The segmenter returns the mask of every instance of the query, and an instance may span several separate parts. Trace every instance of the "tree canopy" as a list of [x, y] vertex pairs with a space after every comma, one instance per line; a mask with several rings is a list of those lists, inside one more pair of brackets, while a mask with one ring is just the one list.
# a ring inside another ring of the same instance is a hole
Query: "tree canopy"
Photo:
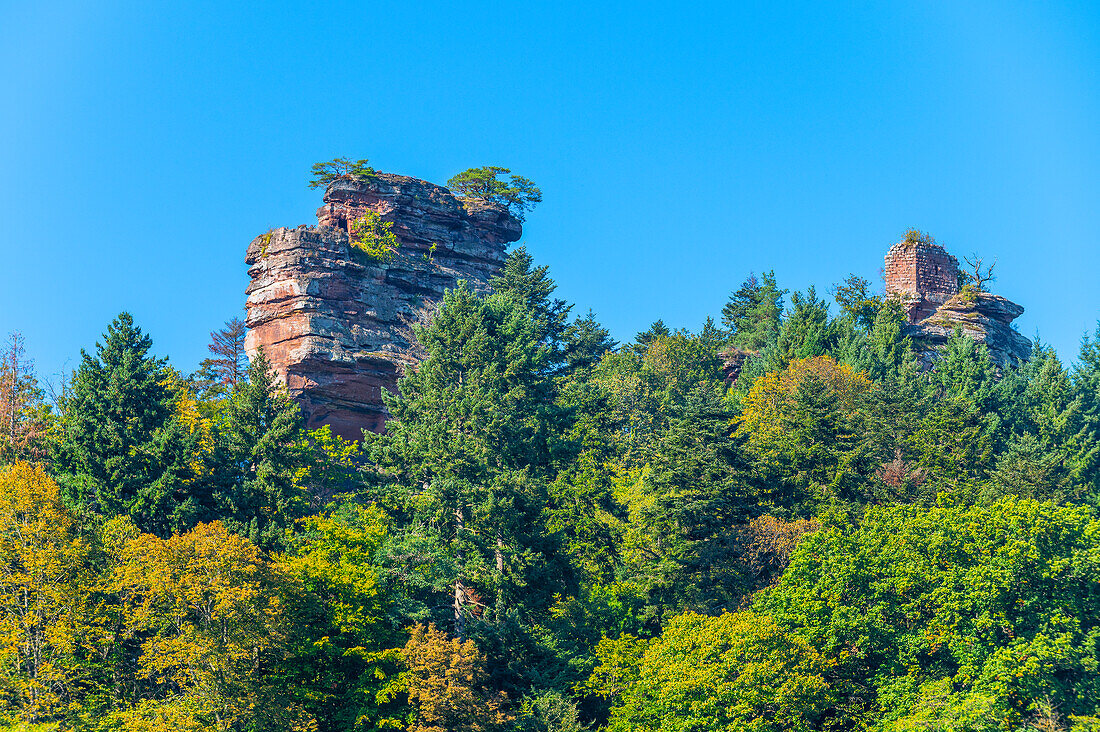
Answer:
[[413, 334], [417, 356], [388, 395], [386, 431], [354, 442], [304, 424], [301, 409], [261, 349], [246, 357], [239, 319], [215, 330], [199, 371], [186, 378], [153, 351], [152, 338], [122, 312], [50, 401], [17, 335], [0, 356], [0, 729], [99, 732], [132, 730], [518, 732], [758, 730], [1007, 732], [1027, 729], [1080, 732], [1100, 727], [1100, 330], [1086, 338], [1072, 367], [1040, 341], [1025, 362], [996, 365], [986, 347], [958, 330], [932, 355], [908, 336], [903, 306], [854, 276], [833, 289], [834, 307], [810, 287], [788, 296], [772, 272], [744, 279], [720, 314], [688, 329], [660, 319], [620, 345], [591, 311], [576, 317], [545, 268], [521, 245], [485, 283], [457, 283]]
[[367, 165], [368, 159], [353, 160], [346, 157], [339, 157], [331, 160], [313, 164], [311, 171], [310, 189], [325, 187], [334, 181], [344, 177], [366, 180], [372, 179], [376, 171]]
[[[542, 192], [531, 180], [517, 175], [511, 175], [510, 169], [496, 166], [486, 166], [477, 168], [471, 168], [457, 174], [448, 180], [447, 186], [459, 195], [505, 206], [517, 218], [522, 221], [526, 212], [542, 201]], [[501, 176], [510, 176], [502, 181]]]

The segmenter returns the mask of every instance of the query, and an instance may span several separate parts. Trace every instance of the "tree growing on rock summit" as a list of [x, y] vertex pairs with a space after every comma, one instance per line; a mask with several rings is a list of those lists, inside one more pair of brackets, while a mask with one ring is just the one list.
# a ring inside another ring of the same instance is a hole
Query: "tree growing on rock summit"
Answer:
[[448, 180], [447, 187], [460, 195], [506, 206], [512, 215], [522, 221], [526, 212], [542, 201], [542, 192], [530, 179], [512, 174], [508, 182], [499, 179], [500, 175], [510, 175], [510, 169], [494, 166], [467, 169]]
[[308, 183], [310, 190], [326, 186], [339, 178], [350, 177], [365, 179], [370, 179], [376, 171], [367, 165], [368, 159], [352, 160], [346, 157], [339, 157], [332, 160], [313, 164], [311, 170], [312, 180]]

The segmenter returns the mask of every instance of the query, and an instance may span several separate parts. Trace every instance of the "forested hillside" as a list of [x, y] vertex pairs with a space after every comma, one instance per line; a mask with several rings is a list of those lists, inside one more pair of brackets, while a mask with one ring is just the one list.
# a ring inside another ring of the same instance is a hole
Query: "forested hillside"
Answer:
[[930, 370], [907, 337], [905, 308], [854, 276], [822, 293], [786, 291], [771, 272], [748, 277], [697, 331], [672, 331], [660, 322], [620, 345], [595, 318], [554, 297], [555, 283], [520, 246], [482, 294], [462, 284], [448, 291], [432, 323], [415, 331], [424, 359], [386, 396], [387, 430], [350, 443], [324, 427], [310, 432], [262, 353], [247, 363], [239, 320], [214, 333], [210, 357], [194, 375], [173, 368], [129, 314], [120, 314], [66, 382], [52, 391], [38, 382], [18, 334], [9, 339], [0, 369], [0, 713], [13, 730], [269, 730], [461, 732], [912, 730], [1100, 730], [1100, 333], [1085, 339], [1071, 368], [1039, 342], [1028, 360], [1002, 367], [960, 330], [948, 338]]

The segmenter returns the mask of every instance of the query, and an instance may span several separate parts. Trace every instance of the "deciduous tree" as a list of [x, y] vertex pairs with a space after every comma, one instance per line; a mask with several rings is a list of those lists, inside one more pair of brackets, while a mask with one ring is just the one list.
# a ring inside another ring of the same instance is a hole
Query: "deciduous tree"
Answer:
[[78, 700], [78, 691], [86, 673], [82, 661], [93, 643], [95, 608], [93, 597], [95, 578], [89, 562], [90, 548], [61, 500], [58, 487], [39, 466], [20, 462], [0, 469], [0, 696], [9, 710], [28, 723], [57, 720], [68, 705]]
[[403, 684], [416, 717], [408, 727], [409, 732], [491, 732], [502, 729], [513, 717], [504, 709], [508, 699], [486, 688], [485, 659], [472, 641], [452, 638], [434, 626], [418, 624], [410, 630], [410, 638], [401, 652], [407, 669], [403, 677]]

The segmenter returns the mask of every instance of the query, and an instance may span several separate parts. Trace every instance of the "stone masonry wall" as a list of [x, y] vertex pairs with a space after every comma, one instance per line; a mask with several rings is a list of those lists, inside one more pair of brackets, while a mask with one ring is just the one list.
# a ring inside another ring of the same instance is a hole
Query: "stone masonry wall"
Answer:
[[907, 310], [910, 323], [917, 323], [933, 314], [939, 306], [945, 303], [958, 293], [958, 261], [939, 245], [932, 243], [903, 241], [893, 244], [885, 258], [884, 272], [886, 293], [900, 296]]

